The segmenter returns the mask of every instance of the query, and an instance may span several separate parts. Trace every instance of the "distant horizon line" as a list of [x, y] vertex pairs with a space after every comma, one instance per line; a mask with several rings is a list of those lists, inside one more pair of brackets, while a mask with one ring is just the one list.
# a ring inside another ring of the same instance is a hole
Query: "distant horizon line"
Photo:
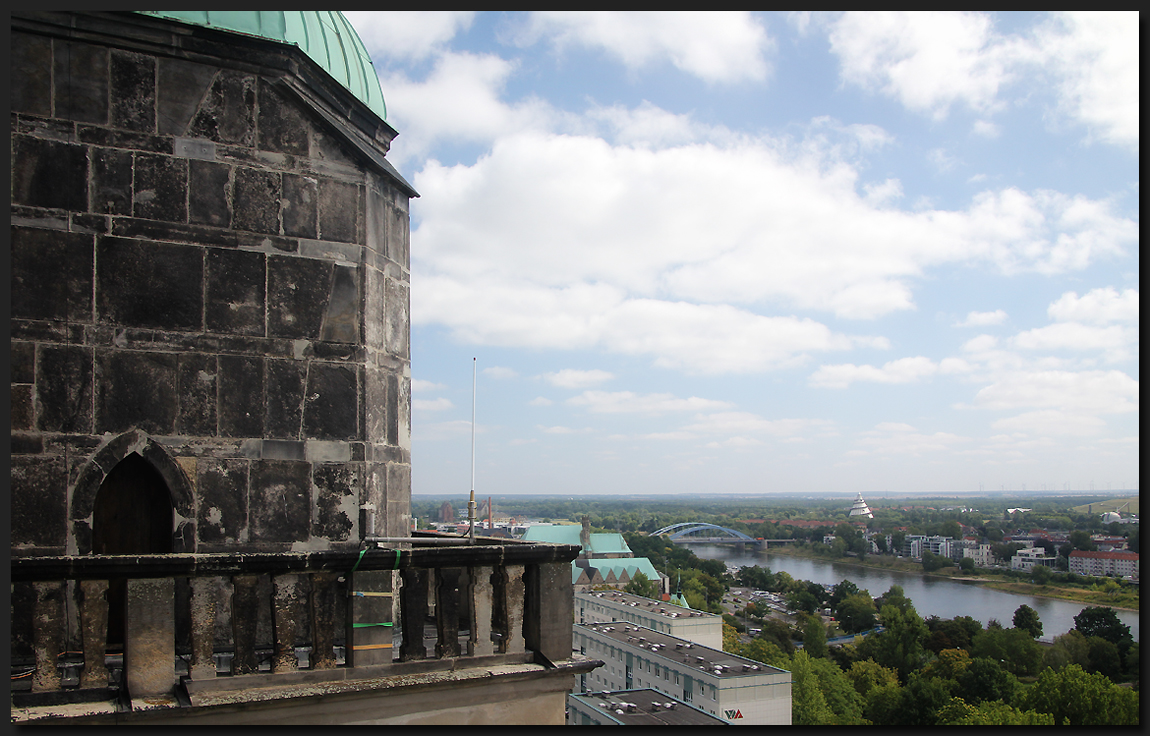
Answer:
[[[610, 493], [598, 494], [590, 493], [578, 494], [527, 492], [523, 493], [509, 492], [475, 492], [477, 497], [503, 497], [508, 496], [542, 498], [593, 499], [607, 498], [620, 499], [643, 498], [671, 498], [686, 497], [715, 499], [723, 498], [810, 498], [815, 496], [830, 497], [860, 494], [877, 498], [897, 497], [946, 498], [1015, 496], [1042, 497], [1091, 496], [1107, 498], [1129, 494], [1139, 494], [1139, 489], [1114, 489], [1103, 492], [1088, 489], [1050, 490], [1002, 490], [998, 491], [958, 490], [929, 492], [925, 491], [883, 491], [865, 492], [825, 491], [741, 493], [725, 492], [702, 494], [691, 492], [667, 492], [635, 493], [624, 495]], [[469, 492], [452, 493], [412, 493], [411, 498], [469, 498]]]

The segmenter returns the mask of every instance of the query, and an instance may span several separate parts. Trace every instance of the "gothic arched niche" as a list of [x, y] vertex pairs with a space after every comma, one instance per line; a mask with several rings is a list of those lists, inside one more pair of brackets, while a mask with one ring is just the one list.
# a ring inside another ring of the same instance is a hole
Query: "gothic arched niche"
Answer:
[[[173, 509], [169, 489], [160, 473], [143, 457], [133, 452], [124, 457], [103, 480], [95, 497], [92, 529], [93, 553], [104, 555], [137, 554], [164, 554], [172, 552], [172, 531]], [[124, 643], [125, 625], [126, 580], [109, 580], [108, 646], [118, 646]]]

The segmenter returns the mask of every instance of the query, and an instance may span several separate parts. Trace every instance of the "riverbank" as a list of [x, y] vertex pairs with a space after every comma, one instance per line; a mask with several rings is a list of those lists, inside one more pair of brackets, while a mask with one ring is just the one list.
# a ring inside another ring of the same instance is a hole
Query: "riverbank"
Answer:
[[972, 577], [952, 567], [953, 574], [948, 574], [945, 567], [942, 571], [931, 573], [924, 572], [920, 563], [902, 558], [873, 555], [866, 557], [863, 561], [848, 557], [833, 559], [787, 545], [770, 548], [770, 553], [861, 567], [960, 581], [976, 582], [988, 588], [1000, 591], [1079, 603], [1095, 606], [1103, 606], [1136, 612], [1140, 611], [1138, 593], [1126, 594], [1116, 599], [1103, 592], [1079, 588], [1037, 584], [1009, 579], [991, 572], [980, 572], [978, 577]]

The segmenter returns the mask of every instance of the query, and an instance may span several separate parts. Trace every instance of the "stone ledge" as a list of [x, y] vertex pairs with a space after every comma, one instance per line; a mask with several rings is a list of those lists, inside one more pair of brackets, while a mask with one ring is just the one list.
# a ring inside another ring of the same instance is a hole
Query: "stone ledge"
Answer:
[[114, 702], [87, 703], [64, 706], [12, 709], [12, 722], [21, 724], [90, 725], [178, 723], [195, 724], [199, 717], [218, 722], [265, 717], [276, 711], [266, 710], [280, 708], [294, 712], [313, 704], [318, 708], [339, 709], [339, 702], [353, 703], [356, 697], [404, 697], [442, 690], [456, 698], [461, 698], [460, 688], [503, 686], [523, 687], [515, 684], [544, 680], [554, 683], [545, 687], [558, 693], [571, 687], [565, 679], [591, 670], [603, 664], [601, 660], [573, 659], [558, 662], [551, 666], [529, 663], [505, 663], [447, 671], [394, 675], [324, 683], [310, 683], [191, 694], [191, 705], [176, 706], [174, 702], [133, 703], [133, 711], [116, 713]]

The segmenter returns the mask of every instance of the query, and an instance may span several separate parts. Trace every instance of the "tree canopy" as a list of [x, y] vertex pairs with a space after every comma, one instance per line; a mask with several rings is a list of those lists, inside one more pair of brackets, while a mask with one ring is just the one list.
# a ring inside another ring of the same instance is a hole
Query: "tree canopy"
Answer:
[[1023, 604], [1015, 612], [1013, 618], [1013, 624], [1016, 629], [1020, 629], [1029, 632], [1032, 638], [1036, 639], [1042, 636], [1043, 628], [1039, 615], [1035, 610], [1027, 605]]

